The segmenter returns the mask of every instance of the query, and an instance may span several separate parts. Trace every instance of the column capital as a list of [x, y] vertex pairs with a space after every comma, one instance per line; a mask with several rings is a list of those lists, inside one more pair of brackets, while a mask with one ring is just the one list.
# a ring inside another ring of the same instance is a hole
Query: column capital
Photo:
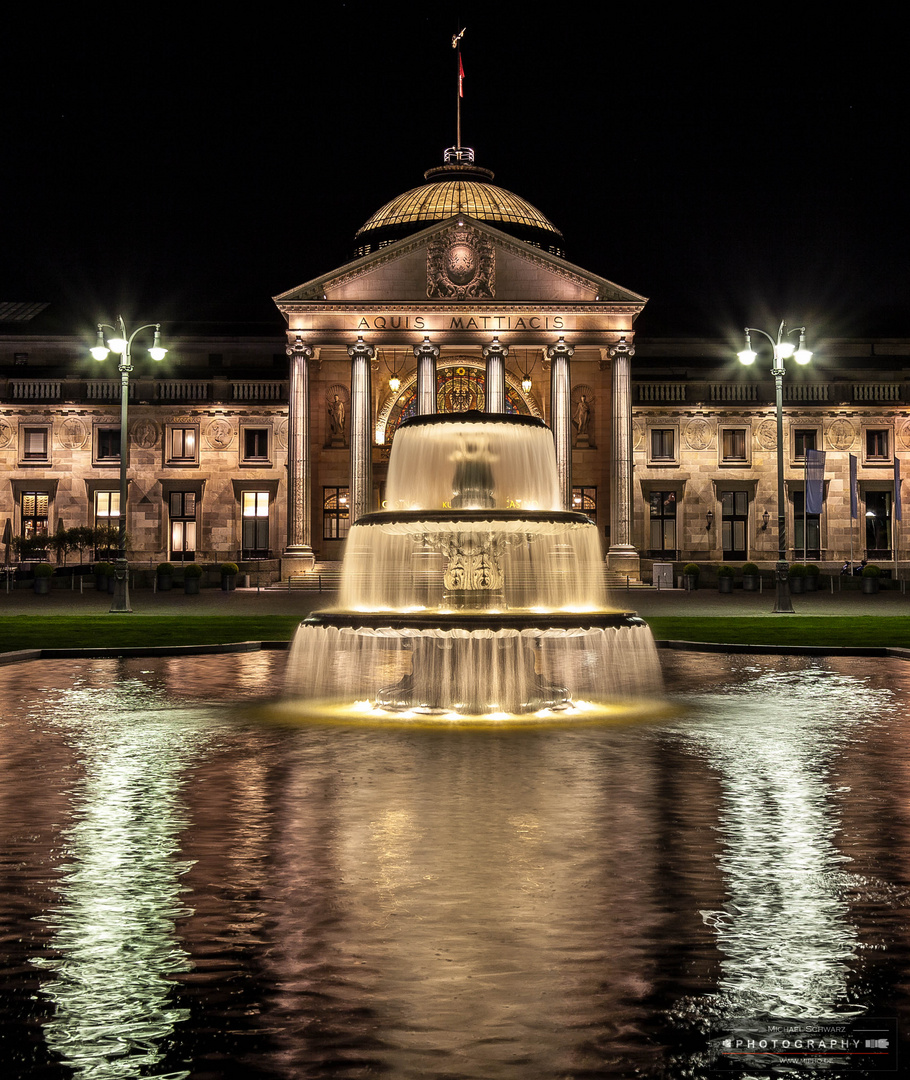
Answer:
[[564, 358], [569, 359], [574, 353], [574, 347], [566, 344], [561, 336], [556, 345], [547, 347], [547, 356], [551, 361], [556, 358]]
[[508, 356], [509, 352], [508, 346], [504, 345], [499, 341], [498, 337], [494, 337], [492, 341], [488, 344], [483, 346], [482, 350], [482, 354], [485, 360], [490, 356], [497, 356], [503, 359]]
[[634, 345], [627, 343], [625, 336], [622, 336], [619, 341], [608, 349], [610, 358], [614, 359], [618, 356], [624, 356], [631, 357], [635, 355], [635, 350]]
[[302, 356], [308, 360], [313, 360], [316, 354], [314, 349], [302, 339], [301, 335], [297, 334], [292, 342], [289, 334], [289, 343], [286, 349], [286, 353], [289, 357], [296, 356]]
[[354, 345], [348, 346], [347, 351], [349, 355], [352, 359], [372, 359], [375, 355], [375, 347], [365, 343], [360, 336]]
[[440, 352], [440, 347], [431, 341], [429, 337], [425, 337], [420, 344], [413, 346], [413, 353], [418, 360], [423, 356], [427, 356], [431, 357], [435, 360], [439, 358]]

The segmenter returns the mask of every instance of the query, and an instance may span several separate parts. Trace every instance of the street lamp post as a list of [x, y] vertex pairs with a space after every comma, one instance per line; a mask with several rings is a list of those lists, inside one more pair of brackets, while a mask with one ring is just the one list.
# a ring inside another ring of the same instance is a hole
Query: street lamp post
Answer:
[[[777, 586], [774, 613], [793, 613], [789, 584], [787, 556], [783, 442], [783, 406], [782, 381], [785, 374], [784, 361], [792, 356], [801, 366], [811, 361], [812, 353], [805, 346], [805, 326], [786, 330], [786, 324], [782, 321], [778, 330], [776, 340], [763, 330], [745, 327], [745, 349], [737, 354], [740, 362], [745, 365], [751, 365], [758, 355], [752, 350], [750, 333], [762, 334], [770, 342], [773, 351], [772, 372], [775, 382], [777, 437], [777, 491], [778, 513], [778, 561], [776, 567]], [[798, 347], [788, 340], [789, 335], [800, 333]]]
[[[154, 327], [153, 345], [147, 350], [155, 361], [161, 361], [168, 351], [160, 344], [160, 324], [144, 324], [128, 335], [122, 315], [117, 315], [117, 325], [98, 323], [96, 344], [91, 350], [92, 357], [102, 362], [112, 351], [120, 356], [119, 369], [121, 376], [120, 442], [120, 491], [118, 545], [118, 554], [115, 567], [115, 590], [110, 609], [112, 613], [131, 613], [128, 582], [128, 563], [126, 555], [126, 528], [128, 485], [127, 477], [128, 463], [128, 414], [129, 376], [132, 370], [131, 357], [132, 342], [140, 331]], [[104, 329], [112, 332], [105, 343]]]

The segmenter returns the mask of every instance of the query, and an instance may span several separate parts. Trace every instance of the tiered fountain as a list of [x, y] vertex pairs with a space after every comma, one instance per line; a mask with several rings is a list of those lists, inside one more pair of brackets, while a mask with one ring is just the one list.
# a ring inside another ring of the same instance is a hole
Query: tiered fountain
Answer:
[[552, 435], [542, 421], [532, 417], [470, 412], [417, 417], [401, 424], [392, 447], [385, 510], [365, 515], [351, 527], [344, 558], [339, 608], [313, 614], [298, 628], [289, 658], [287, 687], [294, 696], [369, 716], [498, 719], [580, 715], [659, 690], [661, 674], [650, 629], [631, 612], [608, 608], [598, 530], [586, 515], [561, 510]]

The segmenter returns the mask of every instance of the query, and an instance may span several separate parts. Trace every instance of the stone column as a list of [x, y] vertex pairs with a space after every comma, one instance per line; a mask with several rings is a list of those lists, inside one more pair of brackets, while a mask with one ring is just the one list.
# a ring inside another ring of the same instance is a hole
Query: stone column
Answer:
[[561, 337], [556, 345], [547, 348], [547, 355], [550, 360], [550, 424], [554, 439], [559, 487], [564, 510], [572, 510], [572, 438], [570, 360], [575, 348], [567, 345]]
[[631, 359], [635, 351], [622, 336], [619, 342], [609, 349], [612, 366], [611, 388], [612, 392], [611, 498], [610, 545], [607, 555], [607, 565], [609, 569], [637, 578], [640, 571], [640, 557], [632, 543], [632, 462], [631, 399]]
[[350, 487], [350, 518], [352, 525], [362, 516], [372, 510], [372, 412], [371, 389], [371, 363], [376, 350], [358, 337], [357, 344], [348, 347], [348, 352], [352, 359], [351, 381], [350, 428], [351, 476]]
[[483, 347], [483, 356], [485, 360], [485, 413], [502, 413], [506, 412], [505, 379], [505, 359], [508, 354], [508, 348], [500, 344], [498, 338], [494, 337], [492, 343]]
[[436, 413], [436, 367], [440, 352], [439, 346], [433, 344], [427, 336], [420, 345], [414, 346], [413, 351], [417, 361], [417, 415], [428, 415]]
[[286, 581], [290, 575], [311, 569], [316, 561], [311, 545], [311, 485], [310, 428], [309, 363], [315, 356], [314, 349], [304, 343], [300, 335], [296, 335], [285, 351], [290, 359], [288, 425], [287, 519], [287, 545], [281, 559], [281, 578]]

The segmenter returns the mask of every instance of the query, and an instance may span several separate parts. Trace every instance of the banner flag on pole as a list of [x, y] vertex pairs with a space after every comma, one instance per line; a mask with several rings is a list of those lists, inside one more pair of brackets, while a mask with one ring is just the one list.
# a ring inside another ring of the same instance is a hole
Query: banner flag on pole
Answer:
[[459, 69], [458, 80], [459, 96], [463, 98], [463, 87], [464, 71], [460, 51], [459, 49], [458, 56]]
[[894, 499], [895, 521], [902, 521], [901, 489], [900, 464], [899, 460], [895, 455], [894, 466]]
[[812, 449], [806, 449], [806, 513], [815, 515], [822, 513], [824, 498], [824, 492], [825, 452]]
[[858, 516], [857, 472], [857, 459], [855, 455], [849, 453], [850, 497], [850, 511], [851, 519], [855, 520]]

